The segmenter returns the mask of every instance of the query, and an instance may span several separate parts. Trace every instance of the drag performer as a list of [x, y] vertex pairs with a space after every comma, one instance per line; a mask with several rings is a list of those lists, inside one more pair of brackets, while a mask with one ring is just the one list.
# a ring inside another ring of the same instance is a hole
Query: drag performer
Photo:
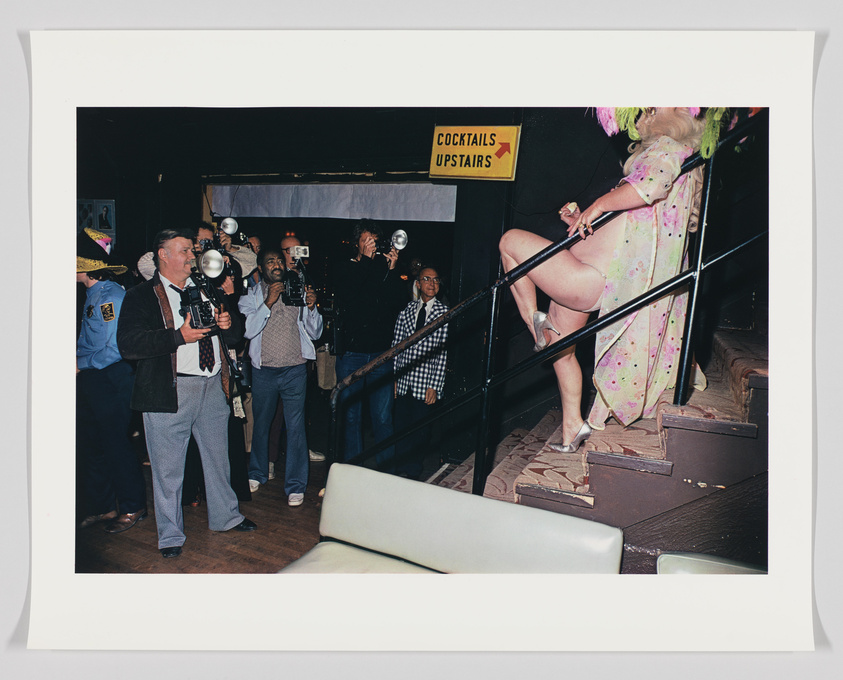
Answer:
[[[540, 265], [511, 285], [520, 314], [535, 338], [537, 351], [583, 327], [592, 311], [604, 315], [680, 272], [686, 257], [686, 234], [696, 229], [702, 174], [701, 168], [680, 176], [681, 164], [702, 146], [709, 156], [715, 146], [724, 109], [710, 109], [701, 115], [700, 108], [636, 108], [628, 109], [597, 109], [598, 118], [609, 135], [625, 130], [633, 140], [620, 184], [583, 210], [569, 202], [558, 211], [569, 236], [578, 232], [583, 239]], [[624, 425], [652, 414], [663, 391], [674, 385], [685, 317], [687, 293], [668, 295], [602, 330], [597, 336], [594, 379], [597, 396], [587, 421], [581, 415], [582, 373], [572, 345], [553, 363], [562, 401], [562, 442], [550, 445], [561, 452], [574, 452], [594, 429], [601, 429], [610, 415]], [[507, 272], [550, 245], [550, 241], [532, 233], [513, 229], [503, 235], [500, 245], [503, 266]], [[537, 309], [536, 287], [552, 298], [547, 314]], [[623, 211], [595, 232], [591, 223], [609, 211]]]

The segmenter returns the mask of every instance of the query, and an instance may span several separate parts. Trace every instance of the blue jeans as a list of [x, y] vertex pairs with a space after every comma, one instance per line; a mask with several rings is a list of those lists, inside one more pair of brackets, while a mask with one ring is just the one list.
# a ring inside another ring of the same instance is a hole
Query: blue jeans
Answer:
[[282, 401], [287, 437], [284, 491], [286, 495], [293, 493], [304, 493], [307, 485], [309, 469], [309, 458], [305, 428], [305, 407], [307, 372], [306, 363], [297, 366], [252, 368], [252, 407], [254, 420], [251, 452], [249, 464], [249, 478], [265, 484], [268, 480], [268, 448], [271, 424], [275, 414], [279, 397]]
[[[394, 393], [393, 362], [389, 361], [373, 371], [364, 378], [354, 383], [341, 393], [339, 402], [340, 420], [344, 427], [344, 448], [339, 457], [340, 461], [351, 459], [362, 452], [362, 401], [364, 394], [368, 394], [369, 406], [375, 441], [380, 442], [393, 434], [392, 410]], [[347, 352], [338, 358], [336, 363], [337, 379], [341, 380], [377, 357], [381, 353], [367, 353]], [[390, 446], [376, 454], [375, 459], [379, 468], [383, 468], [394, 456], [394, 447]]]

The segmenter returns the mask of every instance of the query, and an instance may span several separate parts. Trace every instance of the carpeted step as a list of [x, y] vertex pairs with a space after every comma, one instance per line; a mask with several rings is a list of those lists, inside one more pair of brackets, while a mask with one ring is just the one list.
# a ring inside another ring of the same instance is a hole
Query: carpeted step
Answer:
[[[484, 496], [508, 502], [515, 502], [514, 481], [521, 470], [539, 451], [558, 426], [561, 419], [561, 412], [556, 409], [549, 410], [534, 428], [528, 432], [524, 430], [515, 430], [500, 443], [496, 450], [495, 464], [487, 479]], [[470, 492], [473, 484], [474, 464], [474, 454], [459, 466], [440, 484], [456, 490]]]
[[[494, 469], [487, 480], [484, 496], [517, 503], [521, 494], [545, 498], [552, 495], [558, 502], [593, 508], [594, 501], [589, 485], [589, 468], [595, 464], [662, 475], [671, 475], [673, 464], [667, 453], [667, 431], [671, 428], [750, 437], [756, 437], [756, 424], [746, 422], [747, 392], [760, 385], [767, 386], [766, 343], [756, 335], [733, 331], [719, 331], [715, 338], [717, 358], [705, 371], [709, 386], [704, 390], [693, 390], [687, 405], [675, 407], [673, 389], [664, 393], [652, 417], [640, 420], [625, 428], [611, 418], [603, 430], [596, 430], [581, 449], [573, 454], [562, 454], [546, 447], [547, 441], [561, 441], [561, 411], [551, 410], [530, 433], [513, 433], [498, 446]], [[470, 491], [473, 479], [474, 456], [453, 470], [443, 484], [458, 490]]]
[[484, 497], [511, 502], [516, 502], [517, 496], [515, 489], [515, 482], [524, 469], [544, 447], [547, 440], [561, 419], [561, 411], [553, 410], [548, 413], [532, 431], [494, 468], [488, 477], [484, 491]]
[[713, 345], [715, 359], [722, 368], [740, 413], [740, 419], [746, 421], [749, 413], [752, 389], [767, 389], [769, 374], [769, 359], [767, 337], [758, 333], [749, 331], [721, 330], [714, 334]]
[[[466, 460], [459, 464], [454, 465], [445, 477], [439, 481], [433, 480], [436, 485], [452, 489], [460, 485], [460, 490], [465, 490], [466, 480], [468, 480], [469, 491], [474, 468], [475, 455], [472, 453]], [[514, 448], [518, 445], [529, 432], [525, 429], [517, 428], [504, 438], [496, 448], [495, 461], [495, 466]]]
[[708, 371], [708, 388], [701, 392], [694, 389], [687, 404], [681, 406], [673, 404], [674, 390], [668, 390], [662, 396], [656, 409], [656, 419], [662, 442], [662, 448], [666, 451], [666, 435], [668, 428], [675, 428], [746, 437], [757, 437], [758, 425], [746, 421], [744, 406], [737, 403], [731, 389], [729, 376], [721, 369], [717, 372]]
[[[589, 439], [576, 453], [560, 453], [545, 445], [517, 477], [514, 486], [515, 492], [520, 495], [545, 495], [550, 491], [558, 501], [588, 507], [593, 506], [593, 498], [590, 493], [589, 482], [589, 464], [605, 464], [627, 467], [651, 467], [660, 463], [647, 463], [641, 461], [659, 461], [663, 458], [655, 420], [642, 420], [625, 429], [614, 421], [608, 422], [604, 430], [595, 430]], [[562, 442], [561, 425], [548, 440], [554, 442]]]
[[585, 459], [583, 448], [573, 453], [562, 453], [549, 448], [545, 445], [522, 470], [516, 480], [515, 487], [525, 484], [540, 485], [563, 491], [578, 492], [588, 492], [588, 469]]
[[[661, 448], [658, 428], [658, 424], [655, 419], [642, 419], [632, 423], [629, 427], [624, 427], [614, 420], [610, 419], [603, 430], [595, 430], [582, 448], [590, 459], [593, 455], [624, 455], [636, 458], [642, 458], [654, 460], [664, 459], [664, 453]], [[561, 440], [561, 431], [558, 435], [558, 440]]]

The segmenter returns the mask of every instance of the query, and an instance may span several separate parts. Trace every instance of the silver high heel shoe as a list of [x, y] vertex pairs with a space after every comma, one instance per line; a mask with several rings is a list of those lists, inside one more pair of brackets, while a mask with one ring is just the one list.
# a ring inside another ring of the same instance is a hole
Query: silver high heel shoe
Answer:
[[557, 335], [561, 335], [559, 331], [555, 328], [546, 313], [538, 311], [533, 313], [533, 323], [536, 339], [536, 343], [533, 350], [537, 352], [547, 347], [548, 342], [543, 330], [553, 331]]
[[565, 453], [572, 453], [576, 452], [582, 443], [589, 438], [593, 431], [591, 427], [587, 421], [585, 421], [577, 434], [573, 439], [570, 444], [566, 445], [559, 443], [548, 443], [547, 447], [555, 451]]

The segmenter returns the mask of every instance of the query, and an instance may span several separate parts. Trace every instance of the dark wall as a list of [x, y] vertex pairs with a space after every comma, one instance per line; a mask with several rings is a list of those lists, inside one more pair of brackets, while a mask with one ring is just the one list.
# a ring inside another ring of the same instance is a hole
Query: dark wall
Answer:
[[[581, 109], [357, 109], [136, 109], [86, 109], [78, 110], [78, 149], [77, 194], [80, 198], [113, 198], [117, 201], [118, 249], [127, 258], [143, 253], [157, 230], [179, 223], [194, 223], [201, 214], [204, 184], [245, 174], [270, 181], [402, 181], [402, 171], [410, 181], [426, 180], [434, 125], [498, 125], [523, 123], [516, 182], [458, 181], [458, 215], [452, 231], [477, 231], [475, 242], [500, 233], [504, 225], [550, 232], [559, 225], [554, 213], [564, 200], [581, 200], [617, 166], [612, 146], [592, 117]], [[496, 265], [482, 267], [482, 274], [461, 264], [457, 273], [461, 288], [488, 283], [487, 271], [496, 271]], [[263, 226], [251, 225], [256, 232], [272, 228], [270, 222]], [[367, 173], [354, 176], [319, 173]]]

